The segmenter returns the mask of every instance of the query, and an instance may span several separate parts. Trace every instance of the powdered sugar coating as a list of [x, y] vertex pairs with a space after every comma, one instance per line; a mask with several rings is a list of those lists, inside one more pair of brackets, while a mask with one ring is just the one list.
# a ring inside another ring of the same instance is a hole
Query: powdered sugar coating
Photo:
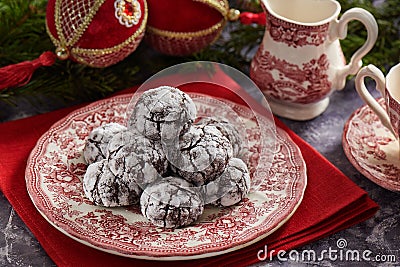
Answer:
[[215, 126], [207, 125], [193, 125], [189, 130], [180, 137], [178, 149], [174, 151], [168, 151], [168, 157], [172, 164], [172, 169], [186, 180], [197, 186], [206, 184], [219, 176], [225, 169], [227, 163], [232, 156], [232, 147], [228, 139], [222, 135], [220, 131]]
[[206, 204], [211, 204], [217, 206], [226, 207], [234, 205], [240, 202], [244, 198], [246, 197], [249, 192], [251, 184], [249, 172], [247, 166], [241, 159], [237, 158], [231, 158], [228, 163], [226, 168], [219, 178], [202, 187], [204, 198]]
[[114, 135], [118, 133], [126, 130], [125, 126], [115, 123], [109, 123], [102, 126], [96, 128], [92, 130], [92, 131], [88, 136], [83, 152], [84, 158], [87, 164], [91, 164], [91, 163], [99, 161], [107, 157], [107, 146], [109, 142]]
[[166, 86], [161, 86], [159, 87], [145, 91], [140, 97], [136, 103], [128, 123], [130, 128], [136, 128], [138, 132], [151, 139], [155, 140], [159, 140], [162, 138], [168, 140], [177, 136], [183, 131], [187, 129], [192, 123], [196, 117], [196, 107], [190, 96], [174, 87]]
[[108, 158], [110, 170], [115, 175], [135, 180], [139, 184], [143, 186], [154, 181], [167, 172], [168, 164], [166, 157], [159, 143], [153, 142], [139, 134], [135, 134], [127, 131], [116, 134], [110, 141], [108, 148], [109, 153]]
[[108, 207], [114, 207], [138, 204], [142, 190], [134, 180], [114, 175], [109, 168], [107, 160], [104, 159], [89, 165], [83, 179], [83, 187], [86, 197], [96, 205]]
[[237, 158], [243, 149], [243, 141], [236, 127], [225, 119], [217, 117], [203, 117], [193, 126], [196, 116], [196, 108], [189, 96], [173, 87], [163, 86], [145, 92], [137, 101], [128, 123], [128, 128], [112, 133], [102, 157], [106, 159], [90, 165], [85, 176], [84, 189], [85, 193], [94, 204], [110, 207], [136, 204], [140, 202], [142, 213], [155, 225], [166, 228], [174, 228], [189, 225], [198, 219], [203, 212], [205, 204], [226, 207], [238, 203], [248, 194], [250, 187], [249, 171], [243, 161]]
[[197, 124], [202, 125], [208, 125], [215, 126], [222, 134], [224, 136], [229, 140], [232, 146], [233, 152], [233, 157], [236, 157], [240, 155], [243, 148], [243, 141], [241, 137], [237, 128], [231, 123], [223, 118], [217, 117], [202, 117], [197, 123]]
[[186, 226], [191, 224], [197, 220], [203, 212], [204, 206], [202, 198], [198, 188], [193, 187], [190, 183], [181, 178], [169, 176], [170, 177], [163, 178], [147, 186], [140, 199], [141, 211], [143, 215], [151, 221], [154, 225], [165, 228], [176, 228]]

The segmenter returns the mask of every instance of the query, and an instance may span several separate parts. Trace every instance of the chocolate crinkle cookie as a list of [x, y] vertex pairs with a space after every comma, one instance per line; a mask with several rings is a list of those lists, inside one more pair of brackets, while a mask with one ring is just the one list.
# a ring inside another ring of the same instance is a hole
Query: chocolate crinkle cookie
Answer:
[[217, 117], [206, 117], [196, 119], [196, 107], [193, 101], [187, 94], [173, 87], [162, 86], [144, 92], [137, 100], [129, 119], [127, 127], [114, 123], [110, 123], [94, 129], [89, 135], [83, 151], [85, 160], [89, 165], [83, 179], [83, 190], [88, 199], [96, 205], [112, 207], [140, 204], [142, 214], [157, 226], [165, 228], [177, 228], [193, 224], [203, 213], [205, 203], [221, 207], [227, 207], [238, 203], [246, 197], [250, 189], [250, 176], [246, 165], [240, 158], [246, 148], [237, 128], [227, 120]]
[[176, 88], [168, 86], [162, 86], [157, 88], [146, 91], [141, 95], [136, 103], [128, 123], [128, 128], [134, 128], [143, 135], [150, 139], [157, 140], [161, 139], [166, 140], [174, 139], [178, 136], [190, 126], [196, 117], [196, 106], [190, 97], [185, 93]]
[[125, 126], [115, 123], [109, 123], [94, 129], [92, 131], [88, 136], [83, 152], [84, 158], [87, 164], [91, 164], [91, 163], [99, 161], [106, 158], [107, 154], [107, 146], [109, 142], [114, 135], [118, 133], [126, 130]]
[[151, 221], [154, 225], [165, 228], [176, 228], [186, 226], [191, 224], [197, 220], [203, 212], [204, 206], [200, 191], [188, 182], [178, 177], [169, 176], [161, 179], [147, 186], [143, 192], [140, 199], [141, 211], [143, 215]]
[[125, 179], [127, 178], [114, 175], [109, 168], [107, 160], [104, 159], [89, 165], [83, 179], [83, 187], [86, 197], [96, 205], [108, 207], [114, 207], [131, 205], [139, 203], [140, 197], [142, 190], [136, 182], [132, 179]]
[[239, 132], [237, 128], [231, 123], [225, 119], [218, 117], [201, 117], [197, 123], [197, 124], [202, 125], [208, 125], [215, 126], [222, 134], [224, 136], [229, 140], [232, 146], [233, 152], [233, 157], [238, 157], [240, 154], [242, 150], [244, 144]]
[[246, 197], [250, 190], [251, 185], [249, 172], [247, 166], [241, 159], [237, 158], [233, 158], [229, 160], [229, 161], [225, 170], [220, 177], [204, 186], [202, 188], [205, 204], [211, 204], [216, 206], [227, 207], [239, 203], [242, 199]]
[[161, 145], [157, 142], [152, 141], [140, 135], [126, 131], [116, 134], [110, 141], [108, 147], [108, 154], [109, 168], [114, 175], [134, 180], [141, 186], [151, 183], [167, 172], [168, 166], [168, 162], [166, 156], [163, 152]]
[[176, 150], [168, 150], [168, 159], [170, 160], [172, 170], [194, 185], [199, 186], [206, 184], [219, 176], [224, 171], [227, 164], [232, 155], [232, 147], [228, 139], [222, 135], [220, 131], [215, 126], [207, 125], [194, 125], [180, 137], [178, 147]]

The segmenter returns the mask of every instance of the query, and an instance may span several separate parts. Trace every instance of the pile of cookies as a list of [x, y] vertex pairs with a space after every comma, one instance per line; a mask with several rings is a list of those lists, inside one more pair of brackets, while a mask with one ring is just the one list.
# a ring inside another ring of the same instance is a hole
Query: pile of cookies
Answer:
[[239, 157], [243, 148], [243, 143], [238, 131], [232, 124], [223, 119], [206, 117], [198, 118], [195, 104], [187, 94], [174, 87], [162, 86], [144, 92], [137, 100], [127, 126], [111, 123], [104, 125], [93, 130], [88, 137], [83, 153], [88, 166], [83, 181], [83, 188], [86, 196], [96, 205], [114, 207], [139, 204], [143, 215], [158, 227], [175, 228], [192, 224], [200, 217], [206, 204], [225, 207], [238, 203], [248, 194], [250, 187], [250, 178], [247, 166]]

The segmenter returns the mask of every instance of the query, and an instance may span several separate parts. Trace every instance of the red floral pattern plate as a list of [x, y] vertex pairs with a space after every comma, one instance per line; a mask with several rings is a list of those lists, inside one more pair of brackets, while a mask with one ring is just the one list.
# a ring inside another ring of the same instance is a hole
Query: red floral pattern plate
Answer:
[[[345, 154], [354, 167], [366, 177], [377, 184], [387, 189], [394, 191], [400, 191], [400, 157], [399, 144], [389, 130], [383, 126], [377, 115], [366, 105], [364, 105], [353, 113], [345, 125], [342, 141]], [[384, 107], [384, 100], [381, 98], [377, 101]]]
[[[182, 260], [208, 257], [236, 250], [251, 244], [267, 236], [284, 224], [292, 215], [300, 204], [307, 184], [306, 167], [299, 148], [281, 128], [276, 129], [276, 142], [273, 163], [264, 168], [261, 160], [256, 172], [252, 172], [253, 176], [266, 177], [240, 204], [226, 208], [216, 208], [208, 207], [196, 224], [181, 229], [167, 230], [156, 227], [142, 216], [138, 207], [118, 208], [106, 208], [92, 205], [84, 196], [81, 181], [86, 169], [82, 153], [85, 139], [92, 129], [106, 123], [115, 122], [123, 124], [125, 120], [125, 112], [132, 95], [124, 95], [93, 103], [70, 114], [52, 126], [38, 141], [29, 158], [26, 173], [26, 179], [28, 192], [34, 204], [41, 214], [57, 229], [74, 239], [89, 246], [114, 254], [135, 258], [159, 260]], [[250, 110], [225, 100], [220, 100], [234, 110], [246, 125], [250, 169], [261, 159], [259, 143], [260, 134], [256, 132], [255, 121], [251, 120]], [[218, 109], [213, 102], [201, 100], [210, 97], [191, 95], [196, 103], [199, 115], [212, 114]]]

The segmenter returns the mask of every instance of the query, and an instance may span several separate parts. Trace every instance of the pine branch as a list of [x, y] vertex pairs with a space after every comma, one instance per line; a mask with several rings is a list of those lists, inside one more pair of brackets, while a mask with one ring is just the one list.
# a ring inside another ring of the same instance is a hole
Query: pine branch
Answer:
[[42, 38], [47, 36], [45, 28], [45, 10], [47, 1], [41, 0], [31, 2], [20, 0], [3, 0], [0, 4], [0, 66], [3, 66], [35, 58], [46, 49], [54, 49], [49, 38]]
[[238, 22], [230, 23], [226, 28], [221, 38], [214, 44], [202, 51], [188, 58], [188, 60], [208, 60], [222, 63], [246, 72], [248, 71], [249, 65], [253, 55], [261, 42], [264, 34], [264, 27], [257, 25], [243, 25]]
[[[382, 3], [378, 5], [374, 5], [374, 1], [368, 0], [339, 0], [342, 7], [342, 13], [354, 7], [360, 7], [365, 9], [373, 15], [378, 23], [379, 33], [377, 41], [374, 47], [363, 59], [364, 65], [373, 64], [382, 69], [382, 71], [387, 72], [390, 67], [400, 62], [400, 27], [399, 23], [400, 13], [400, 6], [398, 0], [386, 0]], [[355, 21], [350, 23], [348, 30], [348, 34], [347, 38], [341, 41], [343, 51], [347, 60], [350, 60], [351, 55], [365, 42], [367, 33], [364, 27], [361, 23]]]

